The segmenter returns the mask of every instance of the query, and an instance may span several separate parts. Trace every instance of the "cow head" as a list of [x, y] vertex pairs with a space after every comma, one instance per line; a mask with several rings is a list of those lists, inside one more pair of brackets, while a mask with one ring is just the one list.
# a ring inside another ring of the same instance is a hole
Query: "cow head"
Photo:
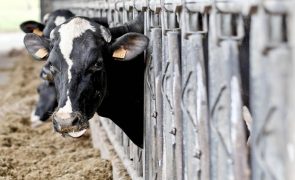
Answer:
[[39, 97], [37, 104], [31, 115], [31, 123], [32, 127], [36, 127], [40, 125], [46, 121], [51, 115], [54, 111], [57, 105], [56, 98], [56, 91], [53, 83], [46, 81], [44, 81], [39, 85], [37, 89]]
[[[112, 41], [112, 36], [109, 29], [85, 17], [74, 17], [63, 24], [55, 28], [50, 35], [50, 40], [31, 34], [26, 35], [24, 40], [26, 47], [30, 53], [41, 58], [48, 57], [47, 62], [43, 69], [44, 77], [54, 82], [57, 92], [58, 102], [58, 106], [53, 115], [53, 121], [55, 130], [63, 134], [67, 134], [73, 137], [81, 136], [85, 131], [88, 126], [88, 120], [92, 118], [97, 109], [103, 101], [107, 91], [107, 79], [106, 72], [110, 61], [115, 61], [116, 57], [121, 61], [127, 61], [132, 59], [143, 52], [146, 48], [148, 43], [148, 38], [142, 34], [136, 33], [128, 33]], [[36, 53], [41, 50], [44, 53]]]
[[68, 19], [74, 16], [75, 16], [71, 11], [64, 9], [60, 9], [55, 11], [54, 11], [45, 15], [43, 18], [43, 23], [41, 23], [34, 21], [26, 21], [21, 24], [20, 27], [25, 33], [34, 33], [40, 36], [50, 37], [49, 36], [51, 31], [57, 26], [63, 23]]

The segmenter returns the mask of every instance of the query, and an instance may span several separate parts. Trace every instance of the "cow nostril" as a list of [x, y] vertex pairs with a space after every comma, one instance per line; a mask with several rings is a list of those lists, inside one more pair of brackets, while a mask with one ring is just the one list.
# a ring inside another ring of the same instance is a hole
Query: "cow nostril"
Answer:
[[79, 119], [78, 117], [74, 117], [73, 121], [72, 122], [73, 127], [74, 126], [78, 125]]
[[60, 132], [61, 129], [60, 124], [59, 126], [57, 122], [53, 117], [53, 126], [55, 130], [55, 131]]

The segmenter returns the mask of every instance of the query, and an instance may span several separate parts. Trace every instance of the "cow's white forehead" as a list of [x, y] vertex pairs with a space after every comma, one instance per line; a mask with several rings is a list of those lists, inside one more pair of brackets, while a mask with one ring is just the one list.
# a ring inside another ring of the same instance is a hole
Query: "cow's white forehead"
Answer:
[[50, 13], [46, 13], [43, 18], [43, 23], [45, 23], [48, 19], [50, 15]]
[[94, 31], [96, 30], [94, 26], [92, 26], [88, 20], [79, 17], [75, 17], [68, 22], [64, 24], [62, 24], [59, 30], [60, 34], [60, 36], [64, 35], [66, 37], [73, 37], [75, 38], [81, 36], [85, 31], [89, 30]]
[[[82, 18], [76, 17], [66, 23], [61, 25], [59, 30], [58, 30], [60, 37], [60, 41], [59, 45], [61, 53], [68, 66], [67, 72], [68, 76], [68, 84], [70, 84], [72, 76], [71, 71], [73, 65], [73, 61], [70, 57], [71, 53], [73, 49], [73, 42], [75, 38], [79, 37], [88, 30], [95, 32], [95, 27], [90, 24], [90, 22]], [[69, 90], [67, 90], [67, 97], [65, 106], [59, 109], [59, 112], [67, 113], [71, 113], [72, 112], [72, 108], [71, 103], [69, 96]]]
[[[61, 52], [64, 57], [64, 58], [69, 66], [70, 68], [72, 64], [72, 60], [70, 59], [70, 55], [73, 49], [73, 43], [74, 39], [79, 37], [88, 30], [90, 30], [94, 32], [96, 30], [95, 27], [90, 24], [90, 22], [84, 19], [77, 17], [66, 23], [61, 25], [59, 30], [58, 30], [60, 37], [60, 41], [59, 45]], [[70, 80], [70, 75], [69, 78]]]
[[56, 26], [58, 26], [65, 22], [66, 20], [67, 19], [63, 16], [58, 16], [56, 17], [54, 22]]

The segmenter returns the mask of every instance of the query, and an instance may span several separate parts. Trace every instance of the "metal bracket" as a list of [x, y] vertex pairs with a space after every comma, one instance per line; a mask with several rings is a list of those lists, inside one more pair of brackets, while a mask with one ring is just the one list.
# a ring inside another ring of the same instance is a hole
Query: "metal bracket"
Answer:
[[[208, 33], [208, 14], [204, 14], [196, 12], [191, 12], [188, 10], [187, 9], [184, 13], [184, 25], [185, 23], [184, 32], [184, 37], [187, 38], [188, 38], [189, 35], [196, 34], [204, 34]], [[199, 16], [201, 16], [201, 22], [198, 22], [198, 21], [194, 19], [192, 21], [192, 15]], [[192, 27], [193, 26], [195, 27]], [[195, 29], [192, 29], [193, 28]]]
[[180, 19], [180, 14], [182, 7], [182, 5], [180, 4], [174, 3], [176, 4], [169, 3], [166, 3], [162, 4], [163, 15], [162, 24], [163, 31], [165, 35], [169, 31], [179, 29]]
[[[149, 10], [149, 14], [148, 12], [149, 18], [148, 17], [149, 21], [148, 24], [149, 22], [149, 24], [147, 28], [150, 30], [152, 28], [156, 28], [161, 26], [161, 18], [159, 14], [160, 13], [152, 10]], [[157, 10], [158, 12], [158, 9]]]
[[123, 2], [123, 23], [129, 22], [129, 21], [133, 19], [133, 2], [129, 1], [124, 0], [126, 1]]
[[[233, 40], [238, 41], [242, 40], [245, 34], [244, 27], [244, 23], [243, 18], [241, 13], [236, 14], [230, 13], [225, 13], [217, 12], [215, 15], [216, 20], [216, 24], [217, 38], [218, 42], [222, 41], [223, 40]], [[227, 15], [225, 14], [230, 15], [231, 21], [235, 21], [234, 22], [235, 27], [230, 29], [234, 29], [228, 35], [223, 32], [223, 28], [222, 27], [224, 19], [224, 15]]]
[[288, 25], [287, 20], [288, 14], [288, 10], [285, 3], [271, 1], [271, 3], [265, 3], [264, 6], [264, 11], [267, 21], [265, 21], [266, 31], [266, 41], [262, 50], [262, 52], [265, 56], [270, 51], [277, 48], [289, 48], [288, 39]]

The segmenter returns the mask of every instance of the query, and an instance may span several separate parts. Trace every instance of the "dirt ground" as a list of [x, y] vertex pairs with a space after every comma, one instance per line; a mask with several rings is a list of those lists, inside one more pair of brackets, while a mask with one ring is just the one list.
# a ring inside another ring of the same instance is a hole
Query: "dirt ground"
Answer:
[[112, 179], [112, 167], [109, 161], [100, 159], [100, 155], [99, 151], [92, 148], [91, 142], [89, 134], [79, 139], [64, 138], [52, 131], [51, 121], [36, 129], [30, 129], [30, 114], [37, 98], [36, 92], [36, 88], [40, 81], [38, 77], [40, 69], [43, 63], [35, 61], [28, 57], [24, 50], [15, 50], [9, 53], [7, 57], [1, 56], [0, 61], [11, 61], [13, 65], [2, 70], [0, 66], [0, 72], [8, 73], [10, 77], [7, 84], [0, 86], [0, 175], [0, 179], [26, 179], [30, 180], [37, 179], [68, 179], [75, 180], [88, 179], [105, 180]]

